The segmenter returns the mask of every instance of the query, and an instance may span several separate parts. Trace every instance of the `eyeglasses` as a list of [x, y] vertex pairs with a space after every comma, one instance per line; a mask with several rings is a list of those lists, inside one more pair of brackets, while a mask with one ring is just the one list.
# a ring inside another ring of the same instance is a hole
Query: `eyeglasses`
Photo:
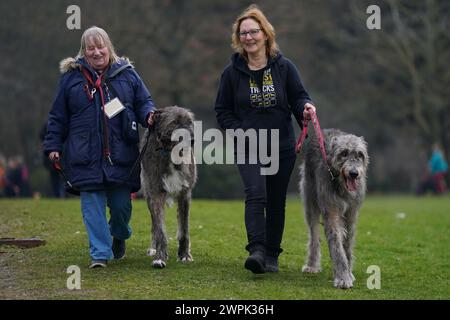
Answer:
[[238, 32], [239, 37], [244, 38], [246, 38], [249, 33], [251, 37], [255, 37], [261, 30], [262, 29], [250, 29], [252, 30], [242, 32]]

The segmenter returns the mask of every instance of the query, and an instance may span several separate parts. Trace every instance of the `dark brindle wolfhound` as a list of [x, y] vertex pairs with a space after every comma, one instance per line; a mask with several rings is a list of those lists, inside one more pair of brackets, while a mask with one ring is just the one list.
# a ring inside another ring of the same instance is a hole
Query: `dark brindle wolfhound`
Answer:
[[[167, 236], [165, 228], [165, 206], [166, 200], [170, 205], [173, 197], [177, 201], [178, 209], [178, 227], [177, 238], [179, 243], [178, 254], [178, 260], [185, 262], [194, 261], [190, 252], [189, 225], [189, 219], [191, 196], [197, 177], [193, 150], [190, 146], [193, 141], [193, 114], [184, 108], [173, 106], [165, 108], [156, 111], [154, 116], [155, 124], [150, 130], [150, 134], [147, 141], [147, 131], [141, 143], [142, 148], [146, 142], [148, 144], [142, 159], [142, 172], [141, 177], [144, 194], [151, 214], [152, 224], [152, 239], [148, 254], [155, 257], [151, 266], [158, 268], [165, 268], [168, 259], [167, 244]], [[178, 145], [179, 141], [172, 141], [172, 133], [180, 128], [188, 134], [188, 153], [183, 155], [183, 150], [176, 154], [185, 158], [182, 163], [172, 161], [172, 149]]]
[[334, 129], [323, 130], [328, 164], [334, 176], [332, 179], [321, 153], [317, 140], [313, 137], [301, 150], [302, 162], [300, 169], [300, 190], [304, 202], [305, 216], [309, 231], [308, 254], [307, 263], [302, 267], [302, 272], [316, 273], [321, 271], [320, 254], [320, 226], [319, 219], [322, 214], [324, 227], [333, 267], [334, 279], [334, 286], [340, 288], [349, 288], [353, 286], [354, 277], [352, 273], [352, 264], [353, 260], [352, 251], [355, 236], [357, 216], [366, 192], [366, 173], [368, 162], [367, 144], [363, 138]]

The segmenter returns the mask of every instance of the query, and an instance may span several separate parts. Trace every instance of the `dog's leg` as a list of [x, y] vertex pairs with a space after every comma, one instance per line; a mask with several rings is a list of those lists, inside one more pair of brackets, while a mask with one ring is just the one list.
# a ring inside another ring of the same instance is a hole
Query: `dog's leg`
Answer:
[[156, 254], [156, 243], [154, 234], [156, 219], [154, 218], [155, 214], [154, 215], [156, 205], [155, 201], [153, 201], [149, 200], [154, 198], [149, 196], [147, 198], [146, 196], [147, 206], [148, 206], [151, 217], [152, 226], [151, 231], [151, 241], [150, 246], [147, 250], [147, 255], [150, 256], [155, 256]]
[[[147, 251], [147, 255], [150, 256], [155, 256], [156, 254], [156, 242], [154, 237], [153, 236], [153, 230], [152, 232], [151, 240], [151, 244]], [[152, 218], [152, 231], [153, 229], [154, 229], [153, 224], [153, 216], [151, 213]]]
[[164, 207], [165, 197], [162, 193], [157, 195], [153, 195], [147, 199], [147, 203], [151, 214], [152, 222], [152, 248], [149, 249], [148, 253], [153, 253], [151, 249], [154, 249], [154, 259], [151, 265], [155, 268], [164, 268], [168, 259], [167, 248], [167, 236], [165, 230], [164, 211]]
[[302, 267], [302, 272], [309, 273], [317, 273], [321, 271], [321, 267], [320, 236], [320, 225], [319, 221], [320, 215], [320, 211], [316, 207], [305, 201], [305, 219], [307, 223], [309, 231], [308, 250], [308, 254], [307, 263]]
[[178, 254], [178, 260], [184, 262], [189, 262], [193, 260], [190, 250], [189, 224], [190, 200], [191, 196], [190, 192], [186, 192], [179, 195], [178, 200], [178, 227], [177, 238], [179, 243]]
[[324, 215], [324, 224], [326, 237], [327, 237], [330, 254], [333, 266], [334, 280], [334, 287], [345, 289], [353, 286], [353, 282], [349, 268], [348, 260], [343, 245], [345, 234], [345, 229], [340, 212], [336, 209], [328, 209]]
[[354, 258], [352, 252], [353, 252], [353, 248], [356, 230], [356, 222], [358, 214], [358, 210], [351, 210], [349, 211], [348, 211], [345, 217], [345, 221], [347, 233], [347, 235], [344, 241], [344, 249], [346, 253], [349, 268], [351, 277], [354, 282], [355, 278], [352, 272], [353, 268], [353, 262]]

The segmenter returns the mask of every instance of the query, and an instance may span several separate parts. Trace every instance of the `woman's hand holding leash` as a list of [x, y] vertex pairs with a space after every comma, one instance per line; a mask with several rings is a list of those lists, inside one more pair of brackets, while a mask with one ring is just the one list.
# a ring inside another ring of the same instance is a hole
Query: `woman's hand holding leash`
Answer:
[[304, 112], [303, 127], [302, 133], [297, 142], [295, 150], [296, 150], [296, 153], [299, 153], [302, 145], [306, 138], [308, 130], [308, 121], [312, 121], [317, 140], [321, 151], [322, 157], [327, 167], [327, 169], [330, 174], [332, 180], [336, 179], [335, 178], [331, 170], [330, 166], [328, 162], [324, 143], [324, 139], [322, 131], [320, 127], [319, 121], [316, 114], [316, 108], [311, 104], [307, 103], [304, 108]]
[[59, 152], [50, 152], [49, 157], [49, 158], [52, 162], [55, 161], [59, 161], [60, 157], [60, 156]]
[[302, 132], [297, 142], [296, 147], [296, 153], [299, 153], [302, 145], [307, 136], [308, 132], [308, 122], [312, 120], [312, 114], [316, 115], [315, 114], [316, 112], [316, 107], [310, 103], [306, 103], [304, 106], [303, 117], [302, 126], [303, 124]]
[[303, 117], [305, 120], [311, 120], [311, 117], [310, 112], [312, 112], [316, 113], [316, 107], [310, 103], [306, 103], [304, 106]]
[[150, 112], [147, 119], [147, 123], [150, 128], [153, 125], [154, 121], [153, 117], [154, 115], [154, 111], [153, 111], [151, 112]]

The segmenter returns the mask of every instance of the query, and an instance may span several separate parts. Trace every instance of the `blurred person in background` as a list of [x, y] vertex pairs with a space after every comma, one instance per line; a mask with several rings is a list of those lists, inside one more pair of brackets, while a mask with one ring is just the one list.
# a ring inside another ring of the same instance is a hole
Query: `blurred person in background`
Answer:
[[0, 155], [0, 197], [3, 197], [4, 195], [4, 189], [6, 185], [6, 159], [1, 153]]
[[434, 187], [435, 194], [444, 194], [447, 190], [446, 180], [446, 176], [448, 172], [448, 164], [444, 156], [443, 151], [441, 147], [438, 143], [433, 144], [433, 149], [431, 157], [428, 163], [428, 167]]
[[5, 174], [5, 185], [4, 192], [6, 197], [31, 197], [31, 192], [29, 182], [29, 175], [28, 168], [24, 162], [22, 156], [13, 156], [8, 161], [7, 168]]
[[429, 190], [436, 194], [444, 194], [447, 190], [446, 177], [448, 173], [448, 164], [444, 156], [443, 151], [441, 147], [438, 143], [434, 143], [432, 148], [432, 152], [429, 162], [428, 160], [427, 168], [421, 180], [422, 180], [420, 185], [417, 191], [417, 194], [421, 195], [425, 193]]

